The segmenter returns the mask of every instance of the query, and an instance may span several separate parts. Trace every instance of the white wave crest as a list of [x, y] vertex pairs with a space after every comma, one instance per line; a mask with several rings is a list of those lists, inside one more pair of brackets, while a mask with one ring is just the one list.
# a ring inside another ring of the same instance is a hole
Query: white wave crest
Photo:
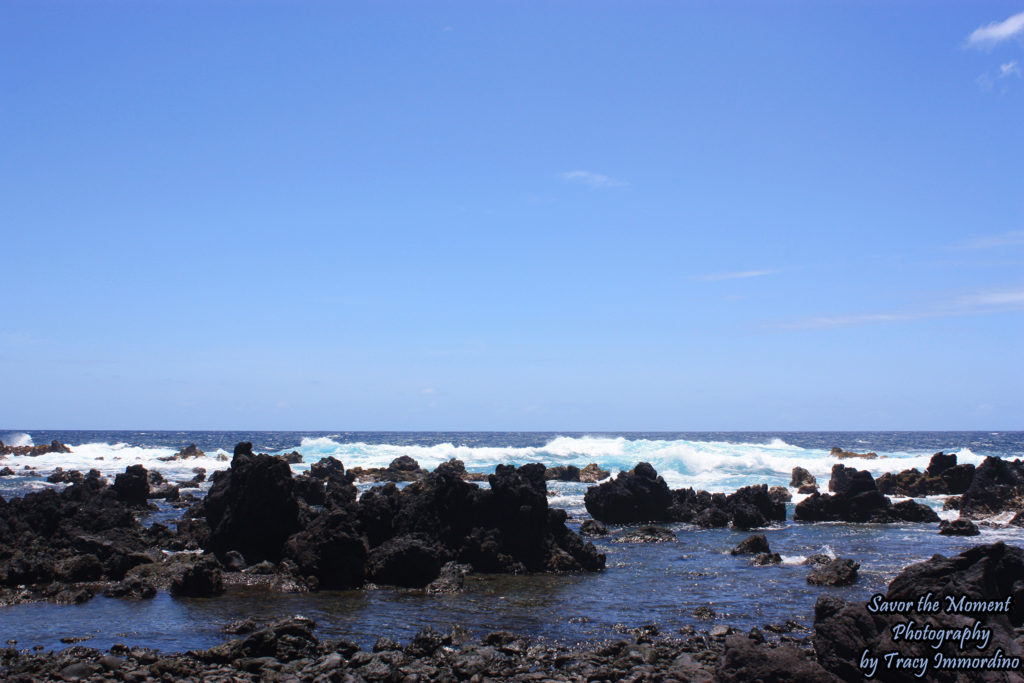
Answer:
[[30, 434], [23, 432], [10, 432], [0, 435], [0, 439], [5, 445], [18, 447], [25, 446], [31, 446], [35, 445]]

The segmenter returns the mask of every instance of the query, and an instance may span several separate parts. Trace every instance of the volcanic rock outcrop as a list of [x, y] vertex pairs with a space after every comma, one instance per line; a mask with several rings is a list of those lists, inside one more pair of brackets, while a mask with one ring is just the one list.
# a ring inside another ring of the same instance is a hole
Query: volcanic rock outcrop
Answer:
[[[210, 531], [206, 547], [222, 557], [229, 550], [239, 551], [247, 563], [285, 558], [294, 562], [301, 576], [310, 578], [309, 585], [337, 588], [360, 586], [365, 581], [422, 588], [437, 578], [447, 562], [464, 563], [481, 572], [524, 572], [596, 570], [604, 568], [604, 556], [565, 525], [566, 512], [548, 508], [544, 465], [498, 466], [486, 490], [463, 480], [458, 463], [443, 463], [432, 473], [400, 490], [392, 483], [375, 488], [358, 497], [353, 472], [332, 459], [312, 465], [309, 477], [297, 488], [288, 465], [270, 456], [253, 455], [249, 443], [238, 444], [230, 469], [218, 475], [203, 507]], [[309, 507], [311, 483], [325, 482], [320, 510]]]
[[906, 501], [893, 505], [892, 501], [877, 489], [874, 479], [869, 472], [838, 464], [833, 467], [829, 488], [834, 494], [814, 493], [795, 506], [794, 519], [800, 521], [834, 521], [888, 523], [901, 521], [918, 522], [939, 522], [938, 515], [928, 507], [913, 501]]
[[974, 466], [970, 464], [957, 464], [956, 454], [946, 454], [940, 452], [933, 455], [928, 468], [923, 473], [914, 468], [897, 473], [885, 473], [876, 480], [878, 490], [885, 494], [910, 497], [949, 494], [958, 495], [963, 493], [968, 489], [975, 472]]
[[620, 472], [616, 478], [588, 489], [585, 498], [586, 509], [595, 519], [607, 523], [630, 523], [670, 521], [691, 523], [703, 527], [721, 527], [731, 524], [736, 529], [748, 529], [766, 526], [774, 521], [785, 521], [785, 504], [771, 496], [766, 485], [744, 487], [731, 494], [711, 493], [690, 488], [672, 491], [649, 463], [641, 462], [628, 472]]

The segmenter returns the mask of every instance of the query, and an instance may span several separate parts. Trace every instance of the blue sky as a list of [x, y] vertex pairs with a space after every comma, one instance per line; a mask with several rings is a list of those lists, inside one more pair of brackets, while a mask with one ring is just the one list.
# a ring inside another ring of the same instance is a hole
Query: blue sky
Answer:
[[545, 430], [1023, 429], [1024, 396], [1024, 2], [689, 2], [427, 3], [47, 2], [6, 2], [0, 10], [0, 232], [4, 269], [0, 324], [0, 425], [7, 428]]

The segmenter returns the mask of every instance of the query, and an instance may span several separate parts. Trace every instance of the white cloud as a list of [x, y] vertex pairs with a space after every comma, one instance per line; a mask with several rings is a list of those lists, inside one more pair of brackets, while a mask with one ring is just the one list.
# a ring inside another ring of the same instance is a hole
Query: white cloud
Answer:
[[777, 273], [779, 270], [749, 270], [747, 271], [742, 271], [695, 276], [694, 279], [701, 281], [717, 281], [758, 277]]
[[1017, 230], [995, 235], [984, 236], [978, 237], [955, 247], [959, 249], [985, 249], [1012, 246], [1024, 245], [1024, 230]]
[[1013, 76], [1021, 77], [1021, 71], [1015, 59], [1000, 65], [1000, 72], [999, 77], [1002, 78]]
[[1019, 289], [997, 290], [962, 296], [950, 302], [919, 311], [887, 312], [833, 316], [819, 316], [781, 326], [790, 329], [820, 329], [900, 322], [924, 319], [972, 315], [980, 315], [1024, 310], [1024, 288]]
[[1024, 289], [1012, 290], [995, 291], [961, 297], [957, 303], [961, 306], [971, 308], [982, 308], [1024, 305]]
[[1018, 35], [1024, 34], [1024, 11], [1012, 16], [1001, 22], [994, 22], [978, 28], [971, 33], [967, 40], [967, 45], [971, 47], [991, 47]]
[[437, 389], [433, 388], [422, 388], [419, 393], [422, 395], [434, 395], [438, 394]]
[[582, 170], [576, 170], [560, 173], [559, 177], [567, 181], [580, 183], [593, 188], [626, 187], [630, 184], [625, 181], [619, 180], [603, 174]]

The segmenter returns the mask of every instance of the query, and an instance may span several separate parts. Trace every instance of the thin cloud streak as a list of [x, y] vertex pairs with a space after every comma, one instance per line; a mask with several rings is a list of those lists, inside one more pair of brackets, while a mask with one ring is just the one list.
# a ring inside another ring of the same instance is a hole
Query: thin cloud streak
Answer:
[[936, 318], [992, 314], [1024, 310], [1024, 288], [1013, 290], [999, 290], [963, 296], [945, 305], [919, 311], [888, 312], [831, 316], [817, 316], [793, 323], [780, 325], [784, 329], [821, 329], [901, 322]]
[[741, 279], [757, 277], [774, 274], [780, 272], [777, 270], [749, 270], [744, 271], [704, 275], [700, 276], [695, 276], [693, 279], [700, 281], [710, 282], [737, 279]]
[[560, 173], [559, 177], [566, 181], [580, 183], [594, 188], [628, 187], [629, 183], [625, 181], [614, 178], [604, 174], [581, 170], [574, 170]]
[[985, 249], [1020, 245], [1024, 246], [1024, 230], [1017, 230], [996, 235], [982, 236], [956, 246], [953, 248], [960, 249]]
[[1024, 34], [1024, 12], [1020, 12], [1001, 22], [994, 22], [978, 28], [969, 35], [967, 42], [968, 47], [990, 47], [1007, 40], [1019, 34]]

